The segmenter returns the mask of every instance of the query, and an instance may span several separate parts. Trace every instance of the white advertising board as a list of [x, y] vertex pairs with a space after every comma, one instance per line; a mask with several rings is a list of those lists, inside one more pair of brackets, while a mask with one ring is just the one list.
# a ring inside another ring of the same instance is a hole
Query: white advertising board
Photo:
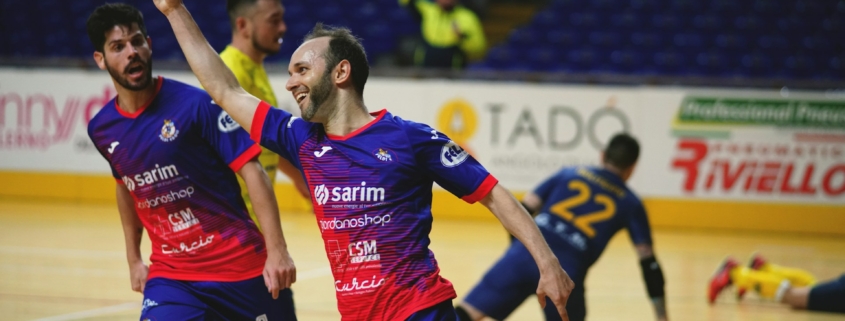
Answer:
[[[821, 92], [795, 92], [785, 95], [779, 91], [729, 90], [671, 87], [635, 87], [551, 85], [434, 80], [410, 80], [374, 78], [366, 84], [365, 101], [371, 111], [385, 109], [403, 118], [426, 123], [445, 133], [472, 153], [507, 187], [516, 191], [528, 191], [564, 165], [599, 164], [601, 148], [614, 133], [627, 131], [639, 139], [642, 146], [641, 158], [630, 184], [641, 196], [827, 204], [845, 204], [845, 97], [827, 97]], [[88, 120], [116, 93], [106, 72], [98, 71], [5, 68], [0, 73], [0, 170], [15, 171], [109, 174], [107, 164], [91, 146], [86, 132]], [[287, 76], [274, 74], [271, 78], [283, 109], [296, 109], [293, 98], [283, 89]], [[164, 72], [163, 76], [197, 85], [196, 79], [189, 72]]]

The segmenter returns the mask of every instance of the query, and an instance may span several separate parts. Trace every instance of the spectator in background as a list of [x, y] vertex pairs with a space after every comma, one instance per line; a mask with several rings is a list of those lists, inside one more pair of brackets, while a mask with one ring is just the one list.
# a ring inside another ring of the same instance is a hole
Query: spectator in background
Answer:
[[421, 23], [421, 32], [423, 40], [416, 50], [414, 56], [415, 65], [436, 68], [464, 69], [468, 61], [482, 59], [486, 51], [486, 39], [479, 18], [474, 12], [459, 4], [459, 0], [434, 0], [434, 2], [427, 0], [399, 0], [400, 4], [406, 6]]

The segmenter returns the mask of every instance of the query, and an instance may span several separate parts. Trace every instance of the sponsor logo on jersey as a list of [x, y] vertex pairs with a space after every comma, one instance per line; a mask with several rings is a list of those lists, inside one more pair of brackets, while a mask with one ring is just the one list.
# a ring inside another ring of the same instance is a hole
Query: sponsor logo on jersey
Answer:
[[350, 243], [348, 246], [349, 262], [353, 264], [380, 260], [380, 254], [378, 254], [376, 240], [372, 240], [368, 241], [362, 241]]
[[117, 146], [118, 144], [119, 146], [119, 141], [116, 141], [111, 143], [109, 148], [107, 149], [109, 153], [109, 154], [113, 154], [114, 151]]
[[152, 208], [178, 200], [186, 198], [191, 198], [193, 193], [195, 193], [195, 190], [193, 186], [188, 186], [188, 187], [177, 191], [173, 190], [168, 193], [159, 195], [155, 197], [146, 199], [142, 201], [137, 201], [136, 207], [140, 209]]
[[335, 282], [336, 291], [340, 293], [347, 292], [364, 293], [373, 292], [377, 288], [385, 284], [388, 278], [383, 278], [379, 279], [377, 275], [373, 275], [371, 279], [364, 279], [359, 282], [357, 277], [353, 278], [350, 282], [342, 282], [340, 279]]
[[173, 247], [168, 244], [161, 244], [161, 250], [163, 254], [175, 254], [188, 253], [196, 251], [209, 245], [213, 242], [214, 235], [208, 235], [206, 236], [200, 235], [197, 240], [189, 243], [181, 242], [178, 247]]
[[325, 220], [319, 220], [319, 224], [322, 231], [329, 230], [338, 230], [350, 228], [358, 228], [370, 225], [378, 225], [383, 226], [391, 221], [391, 214], [381, 215], [374, 215], [364, 214], [363, 216], [355, 218], [340, 219], [336, 218]]
[[443, 166], [448, 167], [454, 167], [459, 165], [465, 161], [469, 156], [467, 152], [457, 144], [452, 141], [450, 141], [442, 147], [441, 154], [441, 162]]
[[321, 158], [324, 154], [330, 150], [332, 150], [332, 147], [330, 146], [322, 146], [321, 149], [321, 151], [314, 151], [314, 155], [319, 158]]
[[164, 120], [164, 124], [161, 130], [159, 137], [163, 142], [170, 142], [174, 140], [179, 135], [179, 131], [176, 127], [174, 122], [170, 120]]
[[180, 174], [176, 166], [172, 164], [161, 167], [156, 163], [155, 168], [130, 177], [125, 175], [122, 179], [129, 191], [134, 191], [138, 187], [146, 186], [164, 180], [170, 179], [179, 176]]
[[218, 128], [221, 132], [226, 133], [231, 132], [241, 127], [240, 125], [231, 118], [229, 114], [222, 110], [217, 121]]
[[395, 154], [391, 150], [387, 149], [379, 148], [373, 153], [377, 159], [383, 162], [392, 162], [397, 158]]
[[381, 187], [368, 187], [366, 182], [362, 181], [360, 186], [346, 187], [338, 187], [330, 188], [323, 184], [316, 186], [314, 190], [314, 196], [315, 200], [319, 206], [326, 205], [329, 201], [336, 202], [383, 202], [385, 198], [385, 189]]

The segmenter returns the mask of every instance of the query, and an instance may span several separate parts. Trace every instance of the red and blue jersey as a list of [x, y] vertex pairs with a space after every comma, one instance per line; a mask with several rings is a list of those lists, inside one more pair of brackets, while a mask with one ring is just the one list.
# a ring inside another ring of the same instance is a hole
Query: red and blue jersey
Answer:
[[251, 135], [254, 140], [289, 160], [303, 172], [311, 192], [313, 206], [333, 273], [339, 310], [343, 320], [404, 320], [416, 312], [456, 297], [452, 284], [440, 276], [438, 266], [430, 247], [432, 189], [434, 182], [471, 204], [485, 197], [498, 182], [474, 158], [447, 137], [426, 125], [401, 119], [384, 110], [373, 114], [375, 120], [344, 137], [326, 135], [321, 124], [309, 123], [262, 102], [254, 116]]
[[151, 239], [152, 249], [149, 278], [161, 277], [189, 281], [241, 281], [261, 275], [266, 258], [266, 251], [263, 237], [256, 225], [249, 217], [234, 173], [260, 153], [260, 147], [250, 140], [249, 135], [215, 104], [207, 93], [197, 88], [169, 79], [158, 77], [155, 97], [132, 115], [120, 109], [115, 98], [102, 108], [89, 124], [88, 133], [95, 146], [110, 165], [113, 175], [119, 184], [124, 184], [132, 195], [136, 211]]
[[644, 208], [639, 198], [629, 189], [618, 175], [602, 168], [582, 167], [567, 167], [550, 177], [535, 189], [534, 193], [544, 202], [540, 213], [535, 219], [539, 226], [558, 238], [549, 242], [557, 254], [562, 251], [571, 255], [561, 259], [577, 259], [586, 267], [591, 266], [599, 257], [612, 237], [622, 229], [627, 229], [633, 244], [651, 244], [652, 240], [648, 219]]

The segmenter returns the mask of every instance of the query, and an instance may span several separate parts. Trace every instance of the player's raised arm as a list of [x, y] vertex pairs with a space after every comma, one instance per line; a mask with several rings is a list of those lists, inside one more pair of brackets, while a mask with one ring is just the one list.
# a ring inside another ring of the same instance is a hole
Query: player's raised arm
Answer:
[[166, 16], [172, 27], [180, 45], [192, 70], [202, 85], [215, 101], [237, 122], [249, 133], [251, 130], [252, 120], [260, 100], [246, 92], [239, 84], [238, 80], [206, 40], [196, 23], [181, 0], [153, 0], [158, 9]]
[[558, 260], [549, 247], [538, 228], [526, 211], [516, 200], [510, 192], [500, 185], [496, 185], [481, 202], [498, 218], [506, 229], [523, 243], [535, 260], [540, 272], [540, 280], [538, 285], [537, 294], [541, 306], [545, 306], [545, 298], [549, 297], [555, 305], [563, 320], [569, 320], [565, 307], [570, 293], [575, 285], [571, 278], [562, 268]]

